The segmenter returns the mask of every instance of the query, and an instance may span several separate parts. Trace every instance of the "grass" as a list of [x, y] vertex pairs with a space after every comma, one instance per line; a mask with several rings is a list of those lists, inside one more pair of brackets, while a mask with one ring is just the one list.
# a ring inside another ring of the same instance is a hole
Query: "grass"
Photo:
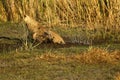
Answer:
[[117, 73], [115, 77], [115, 80], [120, 80], [120, 73]]
[[27, 51], [17, 52], [14, 51], [6, 54], [0, 54], [0, 79], [5, 80], [45, 80], [65, 80], [63, 79], [70, 80], [77, 80], [75, 79], [82, 80], [96, 80], [100, 79], [105, 80], [113, 80], [118, 78], [117, 73], [119, 73], [120, 71], [120, 64], [119, 59], [120, 61], [120, 56], [119, 51], [112, 52], [110, 53], [105, 50], [97, 48], [88, 49], [88, 50], [89, 51], [77, 53], [79, 52], [73, 52], [73, 54], [69, 54], [69, 55], [65, 52], [59, 52], [59, 49], [55, 51], [56, 50], [48, 50], [44, 52], [38, 51], [31, 52]]
[[[100, 45], [96, 45], [88, 46], [90, 45], [73, 44], [61, 45], [45, 44], [41, 44], [39, 47], [32, 49], [32, 43], [28, 43], [28, 44], [21, 47], [16, 48], [12, 46], [9, 47], [7, 51], [7, 47], [1, 46], [3, 51], [0, 54], [0, 79], [3, 80], [99, 80], [97, 79], [104, 80], [115, 80], [119, 79], [120, 65], [120, 44], [113, 44], [108, 43]], [[81, 32], [81, 29], [76, 28], [68, 29], [64, 31], [64, 30], [60, 28], [60, 29], [53, 28], [53, 30], [54, 30], [62, 35], [63, 35], [63, 33], [70, 38], [72, 35], [73, 39], [70, 41], [74, 40], [74, 37], [79, 33], [77, 32]], [[9, 40], [5, 42], [9, 43]], [[72, 33], [75, 32], [74, 34]]]
[[96, 28], [92, 30], [91, 30], [87, 28], [82, 28], [78, 27], [74, 28], [70, 28], [68, 27], [62, 28], [58, 26], [51, 29], [52, 30], [58, 33], [64, 38], [65, 38], [66, 42], [81, 43], [85, 43], [85, 45], [88, 41], [88, 44], [97, 44], [101, 43], [99, 44], [104, 43], [118, 43], [120, 42], [120, 38], [119, 33], [120, 35], [119, 31], [120, 33], [119, 29], [114, 29], [110, 28], [112, 29], [107, 28], [106, 30], [106, 28], [101, 26], [101, 28]]
[[21, 40], [25, 40], [28, 34], [27, 31], [26, 26], [25, 28], [24, 23], [18, 23], [4, 22], [6, 23], [2, 22], [4, 23], [0, 23], [0, 38], [4, 37], [2, 38], [6, 37], [4, 38], [15, 39], [16, 40], [17, 39]]
[[[32, 3], [35, 5], [29, 4], [33, 0], [22, 0], [24, 1], [13, 0], [15, 4], [12, 5], [17, 7], [10, 9], [8, 17], [6, 14], [7, 13], [4, 7], [2, 1], [0, 1], [0, 7], [1, 5], [0, 12], [0, 36], [9, 38], [7, 39], [0, 39], [0, 43], [4, 43], [0, 46], [0, 79], [3, 80], [119, 80], [120, 66], [120, 38], [119, 34], [120, 34], [119, 24], [120, 20], [119, 17], [120, 5], [119, 0], [90, 0], [92, 1], [84, 0], [63, 0], [65, 1], [59, 0], [40, 0], [36, 2], [37, 0]], [[26, 43], [26, 38], [27, 34], [24, 31], [24, 25], [7, 23], [3, 24], [3, 21], [8, 21], [7, 18], [11, 17], [11, 22], [18, 22], [21, 20], [21, 16], [25, 13], [35, 18], [40, 21], [40, 23], [46, 26], [59, 33], [65, 40], [65, 41], [72, 42], [72, 44], [68, 44], [63, 46], [62, 45], [42, 44], [38, 47], [33, 49], [33, 43]], [[17, 43], [16, 39], [21, 39], [25, 40], [22, 45], [17, 47], [12, 45], [19, 45], [14, 43], [15, 42]], [[8, 10], [12, 6], [8, 5]], [[87, 41], [90, 44], [86, 45]], [[23, 37], [23, 32], [25, 34]], [[15, 41], [12, 40], [15, 39]], [[32, 9], [32, 14], [31, 12]], [[92, 45], [91, 43], [92, 40]]]
[[[65, 40], [67, 42], [79, 43], [83, 43], [87, 44], [87, 42], [90, 46], [90, 44], [107, 43], [118, 43], [120, 42], [120, 38], [119, 34], [120, 30], [113, 27], [114, 28], [105, 28], [105, 27], [101, 25], [101, 27], [100, 28], [96, 28], [92, 30], [82, 27], [84, 28], [78, 27], [73, 28], [67, 27], [60, 27], [58, 24], [58, 26], [51, 28], [50, 29], [56, 32], [62, 36]], [[25, 42], [27, 35], [28, 37], [28, 34], [26, 30], [25, 25], [22, 25], [25, 23], [1, 23], [0, 26], [0, 36], [2, 37], [6, 37], [10, 39], [17, 39], [24, 40]], [[22, 35], [20, 34], [23, 33]]]
[[[23, 14], [27, 14], [37, 19], [38, 21], [39, 19], [41, 23], [46, 25], [47, 26], [52, 27], [50, 26], [55, 26], [60, 25], [66, 27], [86, 27], [90, 28], [101, 27], [97, 25], [100, 24], [102, 24], [104, 27], [109, 28], [113, 27], [114, 26], [119, 26], [119, 16], [120, 16], [119, 12], [120, 8], [120, 4], [119, 0], [93, 0], [89, 1], [85, 0], [73, 0], [75, 1], [69, 0], [63, 0], [65, 1], [58, 0], [60, 1], [54, 0], [46, 0], [48, 1], [43, 0], [31, 1], [23, 0], [25, 1], [14, 1], [15, 4], [14, 4], [7, 6], [6, 5], [12, 3], [5, 1], [0, 1], [0, 8], [1, 6], [0, 13], [1, 13], [0, 17], [0, 21], [9, 21], [8, 19], [10, 18], [10, 22], [11, 21], [15, 22], [20, 21], [23, 15]], [[7, 11], [5, 7], [9, 8], [8, 9], [8, 12]], [[12, 6], [16, 6], [11, 9]], [[7, 13], [9, 13], [9, 15], [5, 14]]]
[[42, 47], [37, 48], [39, 49], [28, 50], [30, 49], [24, 50], [18, 49], [14, 51], [14, 50], [9, 51], [11, 52], [4, 52], [0, 53], [0, 79], [5, 80], [99, 80], [97, 79], [106, 80], [115, 80], [119, 79], [119, 75], [118, 74], [120, 71], [120, 51], [119, 44], [116, 44], [108, 46], [107, 44], [105, 45], [99, 46], [101, 45], [89, 46], [77, 46], [73, 45], [65, 47], [61, 46], [57, 47], [57, 49], [54, 45], [48, 44], [43, 44]]

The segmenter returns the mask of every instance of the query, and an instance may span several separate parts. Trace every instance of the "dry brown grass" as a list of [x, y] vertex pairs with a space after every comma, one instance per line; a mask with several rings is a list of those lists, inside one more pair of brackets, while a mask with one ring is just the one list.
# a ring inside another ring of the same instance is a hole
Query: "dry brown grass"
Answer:
[[[109, 52], [105, 49], [97, 48], [89, 48], [88, 51], [84, 52], [80, 52], [80, 48], [78, 51], [79, 52], [73, 52], [73, 54], [66, 54], [68, 53], [66, 52], [59, 52], [59, 49], [52, 51], [48, 49], [46, 51], [42, 52], [40, 50], [38, 51], [26, 51], [20, 52], [18, 51], [5, 54], [0, 54], [0, 79], [5, 80], [27, 80], [25, 79], [34, 80], [42, 80], [40, 79], [47, 80], [65, 80], [63, 79], [69, 80], [73, 79], [74, 80], [78, 79], [79, 80], [99, 80], [97, 79], [104, 80], [120, 80], [119, 77], [120, 77], [120, 73], [117, 72], [120, 72], [120, 51], [117, 51]], [[67, 52], [69, 53], [69, 51]]]
[[114, 76], [114, 80], [120, 80], [120, 73], [117, 73], [115, 77]]
[[[120, 25], [119, 23], [120, 9], [120, 4], [119, 0], [90, 0], [92, 1], [84, 0], [63, 0], [65, 1], [61, 0], [29, 0], [31, 1], [25, 0], [21, 1], [17, 0], [13, 0], [14, 2], [14, 4], [13, 4], [15, 7], [16, 13], [7, 13], [11, 15], [11, 16], [15, 16], [12, 14], [16, 14], [17, 16], [13, 18], [17, 18], [12, 20], [18, 20], [24, 13], [29, 15], [35, 18], [36, 18], [40, 19], [41, 23], [45, 23], [45, 25], [50, 26], [57, 26], [55, 25], [68, 26], [74, 27], [81, 26], [87, 26], [91, 28], [97, 27], [101, 27], [98, 25], [104, 25], [102, 26], [108, 27], [118, 25]], [[7, 21], [7, 17], [10, 17], [5, 14], [6, 13], [2, 3], [2, 1], [1, 0], [0, 5], [1, 6], [0, 13], [3, 15], [0, 15], [0, 18], [1, 22], [3, 17], [4, 17], [3, 21]]]
[[96, 48], [92, 49], [91, 50], [87, 52], [82, 54], [83, 55], [76, 56], [76, 58], [82, 62], [87, 63], [115, 63], [119, 61], [120, 59], [120, 52], [114, 51], [116, 52], [109, 53], [107, 50]]
[[52, 61], [56, 60], [54, 61], [59, 60], [72, 61], [83, 62], [81, 63], [96, 64], [103, 63], [114, 64], [118, 63], [120, 59], [120, 51], [109, 52], [106, 50], [105, 50], [98, 48], [92, 48], [94, 49], [90, 49], [89, 51], [79, 54], [67, 55], [66, 57], [63, 53], [63, 55], [58, 55], [50, 53], [43, 54], [43, 55], [38, 56], [37, 55], [35, 59], [39, 59], [38, 60], [40, 59]]
[[[95, 39], [102, 41], [109, 40], [115, 42], [116, 42], [120, 41], [120, 35], [119, 37], [120, 27], [119, 29], [120, 25], [120, 1], [118, 0], [90, 0], [92, 1], [84, 0], [62, 0], [10, 0], [12, 3], [12, 1], [15, 3], [12, 5], [16, 7], [14, 9], [17, 11], [9, 11], [11, 12], [7, 13], [2, 3], [4, 1], [0, 1], [0, 21], [9, 21], [6, 19], [10, 17], [8, 16], [10, 15], [14, 18], [16, 18], [11, 21], [17, 22], [21, 20], [24, 13], [34, 18], [42, 24], [48, 27], [62, 27], [66, 28], [75, 27], [81, 28], [81, 27], [86, 29], [86, 37], [88, 38], [92, 38], [92, 40], [97, 40]], [[81, 37], [80, 31], [76, 31], [70, 33], [74, 34], [76, 32], [78, 37], [78, 33]], [[67, 32], [68, 32], [68, 29], [62, 29]], [[11, 6], [10, 4], [8, 8], [11, 8], [12, 4]], [[89, 32], [89, 30], [93, 30], [93, 32]], [[12, 12], [16, 12], [17, 13], [12, 13]], [[15, 15], [13, 14], [17, 15], [18, 16], [14, 16]], [[6, 2], [5, 0], [4, 2]], [[63, 35], [65, 35], [64, 33]], [[103, 30], [100, 30], [101, 29]]]
[[41, 0], [40, 3], [40, 12], [41, 16], [40, 16], [42, 20], [45, 20], [48, 25], [49, 26], [58, 25], [58, 24], [62, 26], [62, 25], [67, 26], [75, 27], [79, 26], [83, 26], [83, 25], [87, 27], [93, 28], [96, 27], [100, 27], [100, 25], [102, 25], [108, 27], [116, 25], [116, 22], [118, 26], [119, 24], [119, 16], [120, 4], [118, 0], [93, 0], [89, 1], [85, 0], [63, 0], [65, 1], [61, 0], [55, 0], [47, 1]]

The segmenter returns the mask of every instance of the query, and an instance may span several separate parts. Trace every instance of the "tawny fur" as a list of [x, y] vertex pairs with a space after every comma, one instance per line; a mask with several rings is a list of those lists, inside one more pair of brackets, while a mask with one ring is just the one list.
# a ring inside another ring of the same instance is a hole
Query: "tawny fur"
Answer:
[[24, 20], [27, 25], [29, 30], [34, 33], [37, 31], [40, 26], [40, 24], [36, 21], [28, 16], [27, 14], [24, 19]]
[[47, 32], [46, 34], [47, 30], [43, 30], [43, 32], [41, 28], [40, 30], [39, 30], [35, 33], [33, 34], [33, 38], [35, 41], [39, 41], [40, 43], [45, 42], [48, 38], [49, 40], [49, 36]]
[[42, 26], [36, 21], [30, 17], [26, 15], [26, 17], [24, 19], [25, 23], [27, 24], [28, 28], [33, 34], [33, 39], [39, 41], [40, 43], [44, 42], [44, 41], [49, 39], [50, 40], [54, 43], [61, 44], [65, 44], [65, 43], [62, 37], [56, 33], [52, 31], [51, 31], [48, 29]]
[[62, 37], [61, 37], [56, 33], [52, 31], [50, 31], [48, 32], [49, 36], [49, 40], [50, 38], [54, 43], [61, 44], [65, 44], [65, 43]]

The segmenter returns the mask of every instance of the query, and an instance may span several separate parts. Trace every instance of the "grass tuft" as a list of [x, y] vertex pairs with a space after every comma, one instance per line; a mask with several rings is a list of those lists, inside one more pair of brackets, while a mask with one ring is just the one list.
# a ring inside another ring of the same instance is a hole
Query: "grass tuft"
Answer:
[[114, 80], [120, 80], [120, 73], [117, 73], [115, 77], [114, 76]]
[[80, 62], [84, 63], [93, 64], [97, 64], [102, 63], [100, 64], [104, 63], [113, 64], [119, 63], [120, 57], [120, 52], [118, 51], [111, 52], [111, 53], [106, 50], [98, 48], [93, 48], [85, 52], [78, 54], [66, 55], [65, 57], [65, 54], [60, 54], [62, 55], [58, 54], [60, 55], [56, 54], [48, 53], [38, 56], [36, 56], [36, 59], [50, 60], [51, 61], [58, 60], [62, 60], [65, 61], [63, 60], [68, 61], [76, 61], [82, 63]]

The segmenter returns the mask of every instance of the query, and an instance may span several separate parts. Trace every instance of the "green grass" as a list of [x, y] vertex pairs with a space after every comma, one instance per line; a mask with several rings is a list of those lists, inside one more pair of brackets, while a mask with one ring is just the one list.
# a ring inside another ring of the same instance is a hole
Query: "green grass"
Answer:
[[90, 44], [92, 41], [92, 44], [97, 44], [112, 43], [120, 43], [120, 35], [119, 37], [120, 33], [119, 34], [120, 30], [119, 29], [111, 28], [105, 28], [105, 27], [101, 25], [101, 27], [97, 28], [90, 30], [92, 29], [78, 27], [72, 28], [68, 27], [62, 28], [59, 26], [55, 27], [50, 30], [52, 30], [58, 33], [64, 38], [65, 38], [66, 42], [67, 41], [73, 42], [72, 41], [74, 42], [75, 40], [80, 41], [83, 43], [86, 41], [88, 41]]
[[24, 23], [15, 23], [8, 22], [4, 23], [0, 23], [0, 38], [4, 37], [3, 38], [3, 40], [5, 36], [5, 38], [14, 39], [25, 40], [28, 35], [27, 30], [25, 25], [24, 27]]
[[[114, 80], [114, 76], [119, 72], [120, 72], [120, 62], [118, 59], [117, 63], [114, 63], [114, 62], [110, 60], [110, 64], [109, 61], [110, 58], [107, 58], [109, 55], [105, 57], [108, 59], [108, 62], [107, 63], [105, 58], [105, 62], [101, 58], [100, 61], [95, 57], [96, 60], [92, 60], [93, 59], [95, 58], [86, 59], [82, 60], [82, 58], [78, 60], [79, 56], [85, 52], [89, 54], [91, 48], [87, 46], [71, 47], [73, 46], [66, 48], [57, 48], [51, 47], [47, 48], [41, 48], [32, 50], [24, 51], [26, 50], [20, 51], [13, 51], [5, 53], [0, 53], [0, 79], [3, 80], [99, 80], [97, 79], [104, 80]], [[112, 48], [119, 45], [116, 44], [107, 48], [107, 45], [102, 47], [101, 45], [101, 48], [106, 50], [108, 49], [113, 50], [110, 48]], [[93, 61], [93, 63], [86, 62], [88, 60], [91, 60]], [[94, 56], [94, 54], [92, 55], [93, 54], [89, 55], [88, 56]], [[99, 52], [94, 51], [97, 53]], [[113, 58], [112, 58], [113, 60], [115, 59]]]
[[[99, 80], [97, 79], [104, 80], [114, 80], [114, 78], [119, 71], [120, 73], [120, 59], [119, 52], [120, 48], [119, 47], [120, 45], [118, 44], [107, 45], [109, 44], [102, 45], [86, 46], [78, 46], [60, 47], [56, 48], [53, 46], [49, 47], [49, 44], [45, 44], [43, 45], [44, 47], [43, 48], [39, 47], [39, 49], [29, 50], [20, 50], [12, 51], [5, 53], [0, 53], [0, 79], [3, 80]], [[104, 53], [108, 55], [103, 55]], [[118, 52], [116, 50], [117, 48]], [[116, 55], [116, 57], [113, 56]], [[116, 62], [117, 59], [117, 64]], [[105, 60], [104, 58], [105, 56]]]
[[[15, 4], [16, 8], [14, 8], [15, 10], [11, 9], [11, 11], [7, 14], [9, 14], [7, 17], [6, 13], [7, 13], [0, 0], [0, 7], [1, 5], [0, 11], [1, 15], [0, 16], [0, 36], [10, 38], [8, 39], [0, 39], [0, 43], [3, 45], [0, 44], [0, 80], [113, 80], [117, 73], [120, 73], [120, 43], [119, 45], [120, 39], [120, 33], [119, 26], [120, 26], [119, 22], [120, 22], [119, 18], [120, 14], [119, 15], [120, 5], [119, 0], [90, 0], [92, 1], [84, 0], [63, 0], [65, 1], [59, 0], [45, 0], [39, 0], [39, 3], [34, 1], [34, 5], [30, 4], [29, 0], [25, 0], [21, 1], [15, 0]], [[45, 26], [52, 27], [51, 29], [59, 33], [62, 37], [67, 38], [66, 40], [71, 42], [76, 40], [79, 41], [81, 40], [83, 42], [88, 40], [88, 41], [92, 40], [93, 43], [96, 43], [90, 46], [77, 44], [73, 45], [60, 46], [58, 45], [44, 44], [43, 43], [41, 47], [35, 48], [33, 49], [32, 43], [27, 42], [29, 43], [23, 42], [25, 43], [17, 47], [13, 45], [18, 45], [15, 39], [26, 40], [26, 35], [27, 37], [26, 30], [24, 33], [24, 25], [7, 23], [3, 24], [2, 22], [7, 21], [7, 18], [10, 17], [9, 15], [14, 16], [10, 21], [17, 22], [21, 20], [20, 14], [22, 17], [24, 12], [32, 17], [36, 17], [37, 14], [37, 20], [40, 20], [40, 23], [44, 24]], [[11, 5], [8, 5], [8, 9], [9, 7], [11, 8]], [[32, 10], [32, 14], [31, 12], [30, 10]], [[38, 8], [39, 6], [39, 9], [35, 9]], [[32, 6], [30, 7], [27, 6]], [[13, 12], [16, 11], [15, 13]]]
[[[110, 40], [108, 40], [112, 42], [107, 42], [89, 45], [84, 45], [76, 43], [74, 44], [59, 45], [47, 44], [41, 44], [41, 45], [34, 48], [33, 47], [31, 42], [26, 43], [19, 46], [17, 46], [19, 45], [14, 43], [14, 39], [21, 39], [22, 35], [21, 31], [19, 31], [21, 25], [22, 24], [16, 24], [7, 23], [3, 24], [0, 24], [0, 33], [1, 35], [10, 38], [5, 40], [4, 38], [0, 39], [1, 43], [0, 50], [0, 80], [100, 80], [114, 80], [115, 75], [120, 72], [120, 44]], [[60, 34], [61, 36], [66, 37], [71, 41], [75, 39], [79, 40], [79, 38], [83, 38], [83, 40], [89, 39], [89, 38], [93, 36], [89, 34], [93, 34], [94, 36], [93, 38], [97, 36], [99, 38], [95, 38], [95, 40], [101, 41], [104, 37], [100, 35], [103, 35], [103, 33], [107, 33], [105, 34], [105, 39], [109, 39], [110, 38], [106, 38], [107, 37], [112, 34], [112, 35], [116, 37], [118, 32], [114, 31], [115, 33], [114, 35], [112, 32], [112, 30], [108, 36], [109, 31], [107, 32], [103, 29], [97, 29], [97, 31], [80, 28], [66, 28], [54, 27], [50, 29]], [[18, 31], [18, 34], [14, 34], [14, 30]], [[9, 34], [5, 31], [11, 32]]]
[[[116, 64], [112, 64], [104, 63], [96, 64], [82, 63], [78, 60], [75, 60], [66, 56], [70, 56], [71, 55], [66, 55], [58, 52], [56, 53], [50, 53], [54, 51], [52, 51], [44, 53], [38, 52], [40, 51], [37, 51], [33, 52], [13, 52], [5, 54], [0, 54], [0, 79], [3, 80], [99, 80], [97, 79], [104, 80], [113, 80], [114, 77], [117, 72], [120, 72], [120, 62], [119, 62]], [[67, 58], [64, 58], [65, 57]]]

